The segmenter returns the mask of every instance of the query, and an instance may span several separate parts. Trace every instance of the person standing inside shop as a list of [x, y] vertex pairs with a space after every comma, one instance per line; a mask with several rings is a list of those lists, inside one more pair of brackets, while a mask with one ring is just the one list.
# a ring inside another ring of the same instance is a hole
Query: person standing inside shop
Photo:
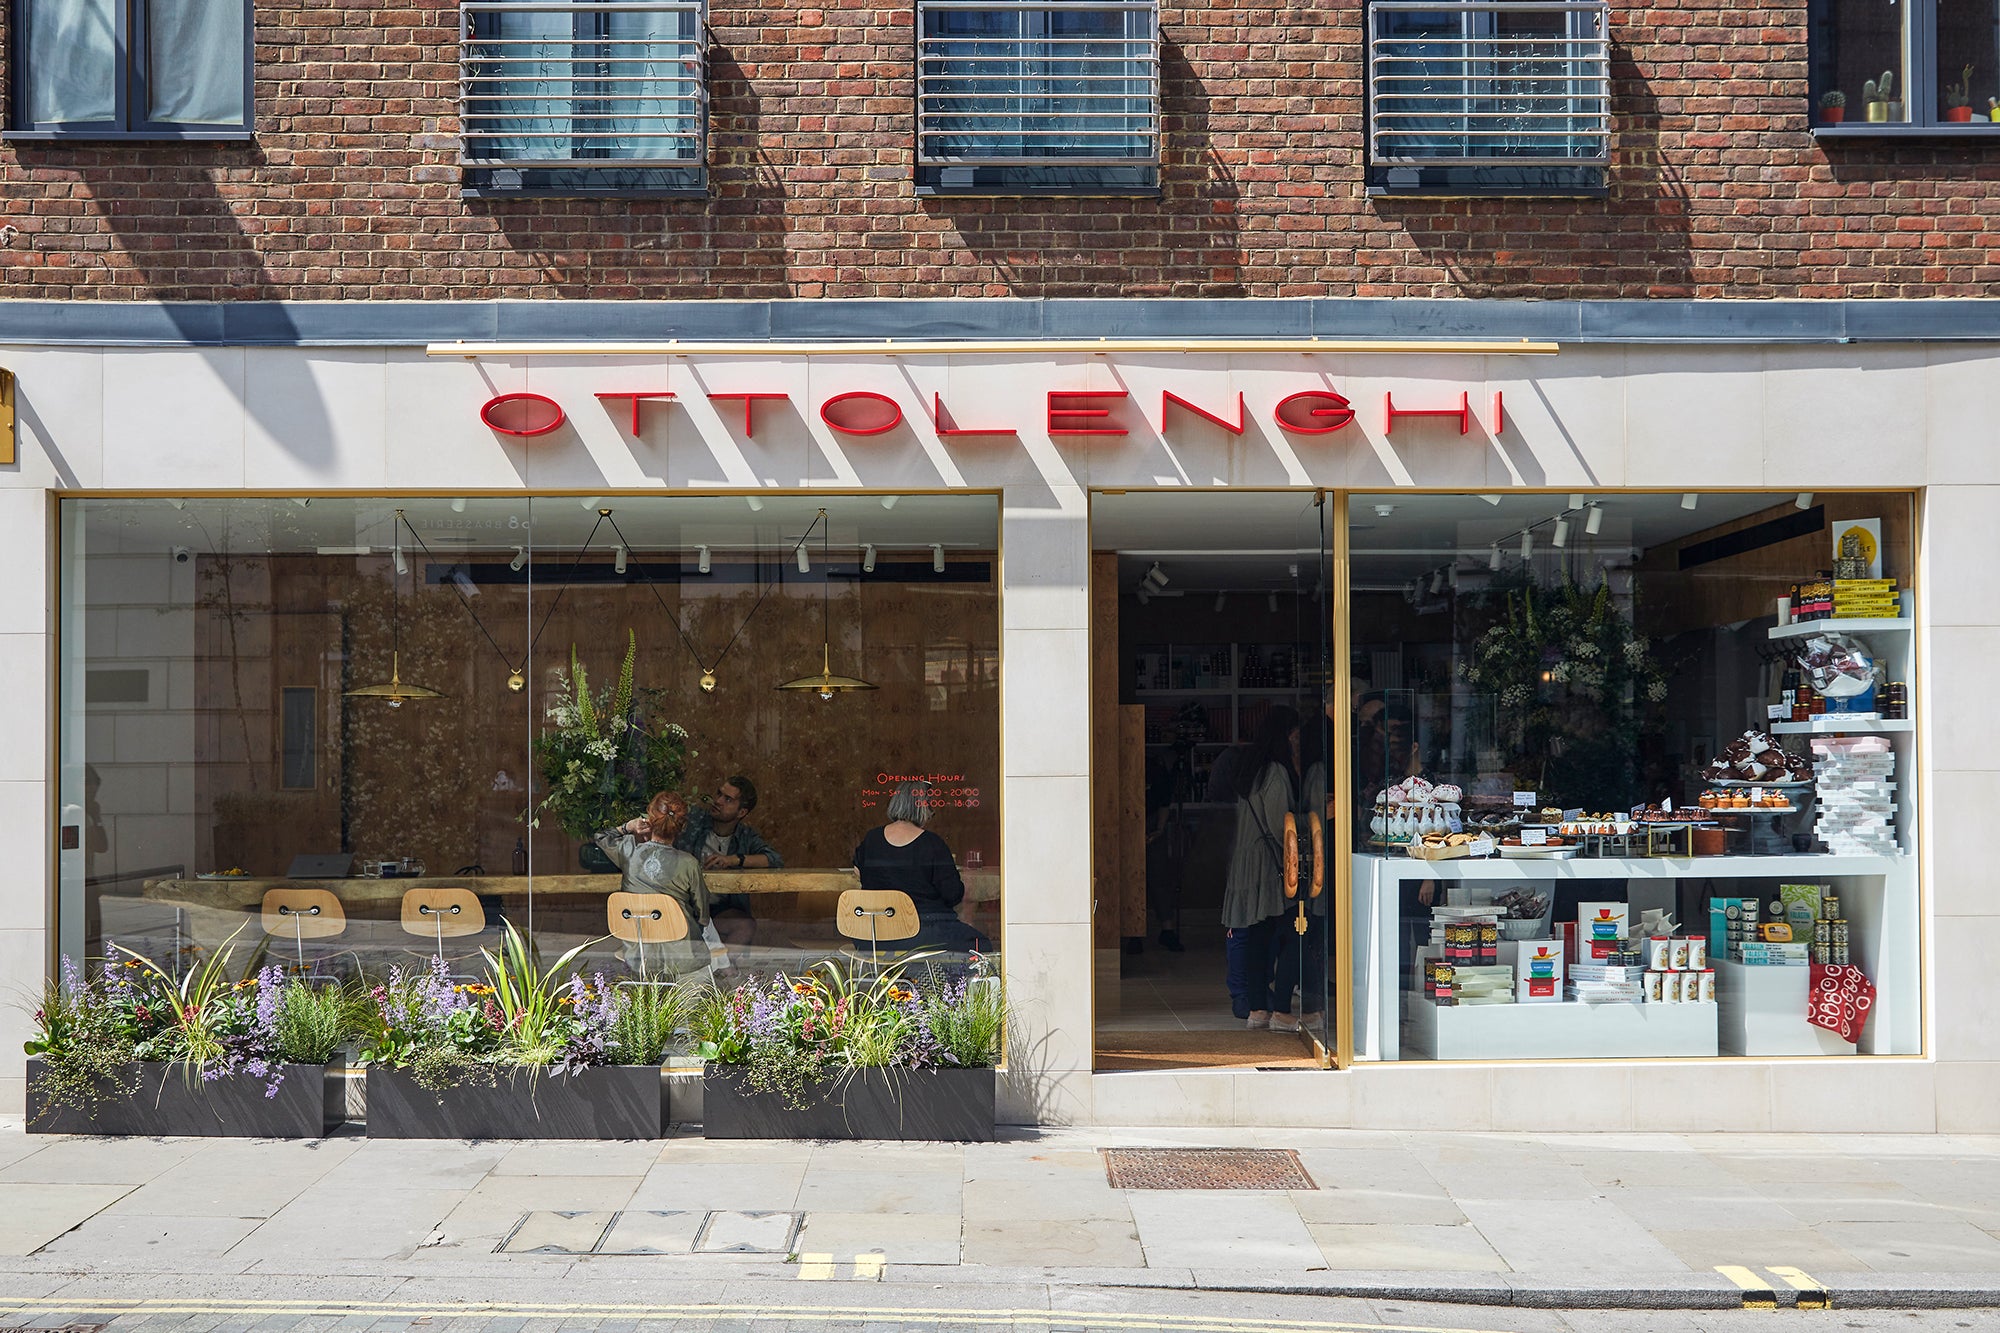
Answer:
[[684, 974], [697, 970], [707, 963], [707, 953], [699, 934], [710, 918], [710, 901], [702, 869], [696, 858], [674, 845], [688, 818], [688, 807], [680, 796], [664, 792], [654, 795], [645, 815], [595, 835], [593, 841], [622, 872], [620, 890], [629, 893], [666, 895], [678, 904], [690, 923], [687, 940], [642, 947], [636, 943], [627, 943], [622, 955], [627, 965], [639, 970]]
[[[697, 858], [703, 870], [780, 869], [784, 861], [775, 848], [743, 820], [758, 804], [757, 789], [748, 777], [738, 774], [724, 779], [705, 807], [691, 811], [675, 846]], [[748, 894], [721, 893], [714, 898], [714, 918], [718, 934], [726, 945], [746, 946], [754, 943], [755, 923]]]
[[1237, 770], [1235, 836], [1223, 898], [1223, 925], [1242, 934], [1248, 1009], [1246, 1027], [1253, 1029], [1270, 1027], [1276, 938], [1287, 903], [1283, 887], [1285, 816], [1296, 809], [1301, 795], [1300, 762], [1300, 715], [1287, 705], [1274, 705], [1267, 713], [1243, 765]]

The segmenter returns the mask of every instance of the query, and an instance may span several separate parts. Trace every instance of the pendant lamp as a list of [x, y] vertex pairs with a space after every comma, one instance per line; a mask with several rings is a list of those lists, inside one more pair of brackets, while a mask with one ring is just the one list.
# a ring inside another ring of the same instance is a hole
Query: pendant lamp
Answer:
[[[383, 699], [391, 708], [400, 708], [404, 701], [445, 697], [440, 691], [421, 685], [405, 683], [400, 680], [399, 581], [392, 572], [392, 672], [390, 681], [366, 686], [345, 692], [346, 697]], [[407, 523], [402, 509], [395, 510], [395, 531], [393, 539], [396, 550], [400, 553], [401, 528]]]
[[[814, 523], [822, 526], [823, 612], [822, 669], [820, 673], [787, 681], [776, 687], [782, 691], [815, 691], [822, 700], [831, 701], [837, 693], [878, 689], [875, 684], [858, 678], [832, 674], [830, 664], [830, 565], [827, 554], [830, 543], [826, 509], [818, 510]], [[803, 538], [799, 549], [804, 550]]]

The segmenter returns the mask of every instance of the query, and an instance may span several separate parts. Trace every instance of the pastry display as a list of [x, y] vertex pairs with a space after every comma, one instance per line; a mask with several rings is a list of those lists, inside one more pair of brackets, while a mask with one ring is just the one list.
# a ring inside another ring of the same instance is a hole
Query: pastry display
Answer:
[[1774, 783], [1796, 783], [1810, 781], [1813, 775], [1812, 761], [1804, 756], [1786, 751], [1766, 733], [1751, 729], [1730, 742], [1702, 771], [1702, 777], [1709, 782]]

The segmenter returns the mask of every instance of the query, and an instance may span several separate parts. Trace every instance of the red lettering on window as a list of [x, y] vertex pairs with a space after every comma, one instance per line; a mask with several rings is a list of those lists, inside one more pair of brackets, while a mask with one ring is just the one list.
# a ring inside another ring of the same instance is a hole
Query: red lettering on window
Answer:
[[[833, 396], [822, 403], [819, 410], [821, 420], [830, 428], [845, 434], [868, 436], [884, 434], [903, 422], [901, 406], [893, 398], [871, 391], [850, 391]], [[855, 404], [858, 410], [850, 411], [847, 404]], [[875, 404], [872, 409], [860, 405]]]
[[1047, 397], [1047, 427], [1049, 435], [1092, 436], [1120, 436], [1129, 434], [1128, 430], [1112, 427], [1089, 428], [1069, 423], [1110, 418], [1110, 409], [1102, 407], [1060, 407], [1059, 403], [1085, 401], [1100, 398], [1126, 398], [1129, 394], [1123, 390], [1100, 391], [1049, 391]]
[[755, 402], [767, 400], [788, 400], [789, 395], [781, 392], [728, 392], [724, 393], [710, 393], [706, 396], [712, 401], [731, 400], [742, 400], [744, 404], [744, 423], [743, 432], [746, 439], [754, 438], [753, 423], [753, 407]]
[[[1351, 423], [1355, 419], [1350, 403], [1344, 396], [1329, 390], [1308, 390], [1289, 395], [1278, 403], [1273, 411], [1274, 420], [1285, 431], [1311, 435], [1333, 433]], [[1293, 406], [1296, 404], [1317, 404], [1313, 406]]]
[[1469, 433], [1473, 418], [1469, 403], [1469, 393], [1462, 391], [1460, 405], [1455, 408], [1427, 409], [1399, 409], [1394, 406], [1392, 393], [1385, 392], [1385, 433], [1392, 434], [1398, 419], [1406, 417], [1433, 417], [1456, 418], [1459, 423], [1459, 433], [1463, 435]]
[[1164, 434], [1166, 430], [1167, 408], [1169, 403], [1175, 404], [1237, 435], [1245, 434], [1247, 419], [1243, 393], [1238, 393], [1238, 419], [1232, 423], [1171, 392], [1163, 390], [1162, 397], [1160, 430]]
[[525, 392], [510, 392], [490, 398], [480, 409], [481, 421], [497, 433], [519, 437], [531, 437], [549, 434], [564, 424], [566, 417], [561, 407], [552, 399], [540, 394]]

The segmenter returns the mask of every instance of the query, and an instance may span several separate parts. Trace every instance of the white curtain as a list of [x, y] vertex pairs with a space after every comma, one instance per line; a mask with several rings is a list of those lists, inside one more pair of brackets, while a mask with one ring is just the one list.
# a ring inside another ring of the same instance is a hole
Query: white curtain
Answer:
[[69, 124], [114, 120], [117, 63], [114, 0], [31, 0], [27, 7], [26, 98], [29, 118], [36, 124]]
[[148, 120], [181, 125], [232, 126], [246, 124], [244, 73], [246, 42], [244, 6], [234, 0], [150, 0], [148, 6]]

